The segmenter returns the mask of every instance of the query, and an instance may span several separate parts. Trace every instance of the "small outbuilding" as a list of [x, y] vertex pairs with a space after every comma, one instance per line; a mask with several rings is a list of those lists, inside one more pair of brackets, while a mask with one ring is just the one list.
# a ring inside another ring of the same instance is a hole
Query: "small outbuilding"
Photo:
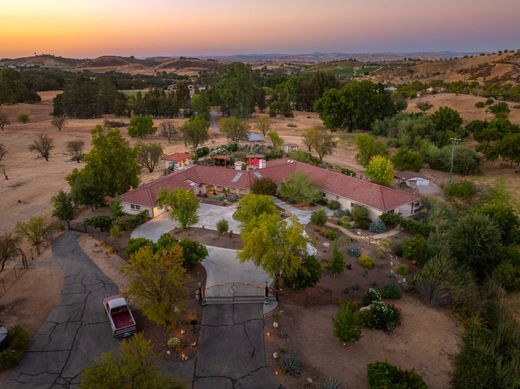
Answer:
[[162, 157], [162, 160], [165, 161], [165, 168], [169, 171], [173, 171], [182, 170], [192, 166], [193, 162], [193, 156], [188, 153], [174, 153], [172, 154], [166, 155]]
[[395, 177], [399, 184], [404, 184], [411, 188], [424, 187], [430, 185], [430, 179], [424, 175], [420, 173], [411, 171], [405, 171], [401, 172], [396, 172]]

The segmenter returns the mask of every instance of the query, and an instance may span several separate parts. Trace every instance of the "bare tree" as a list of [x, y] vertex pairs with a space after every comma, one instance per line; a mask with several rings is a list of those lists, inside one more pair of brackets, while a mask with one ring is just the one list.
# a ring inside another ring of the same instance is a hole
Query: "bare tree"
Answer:
[[5, 126], [10, 124], [10, 122], [6, 113], [0, 111], [0, 128], [3, 132]]
[[[7, 149], [4, 144], [1, 144], [0, 142], [0, 163], [4, 157], [7, 153]], [[3, 171], [3, 173], [6, 181], [7, 179], [8, 181], [8, 175], [7, 177], [5, 165], [0, 165], [0, 167]]]
[[54, 126], [60, 131], [64, 128], [67, 122], [67, 118], [65, 116], [61, 115], [57, 116], [53, 116], [55, 117], [51, 120], [51, 124]]
[[30, 151], [34, 151], [38, 153], [40, 158], [44, 158], [47, 162], [49, 159], [50, 152], [54, 147], [54, 140], [46, 135], [43, 134], [38, 136], [38, 138], [28, 147]]
[[177, 130], [172, 122], [164, 122], [160, 124], [161, 128], [161, 135], [167, 138], [168, 142], [169, 143], [170, 143], [177, 133]]
[[0, 238], [0, 272], [3, 271], [7, 262], [14, 260], [18, 257], [23, 257], [23, 253], [20, 247], [21, 239], [17, 236], [10, 233], [4, 233]]
[[84, 141], [82, 140], [74, 140], [67, 142], [66, 146], [68, 153], [72, 156], [72, 161], [76, 161], [78, 164], [83, 159], [84, 153], [83, 155]]
[[4, 144], [1, 144], [0, 142], [0, 162], [1, 162], [3, 158], [7, 153], [7, 149]]
[[163, 154], [163, 151], [161, 145], [157, 143], [146, 144], [142, 143], [138, 143], [135, 147], [135, 149], [137, 156], [137, 162], [144, 167], [148, 169], [150, 173], [153, 172], [160, 159]]

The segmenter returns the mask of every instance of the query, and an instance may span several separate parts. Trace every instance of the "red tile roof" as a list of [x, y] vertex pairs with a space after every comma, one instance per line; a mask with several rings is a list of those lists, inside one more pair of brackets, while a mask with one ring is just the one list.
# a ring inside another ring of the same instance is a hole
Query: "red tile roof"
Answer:
[[189, 189], [191, 183], [214, 185], [222, 187], [238, 189], [250, 189], [255, 180], [264, 177], [270, 178], [278, 184], [288, 180], [295, 171], [301, 172], [307, 176], [325, 192], [349, 199], [354, 202], [383, 211], [388, 211], [420, 199], [419, 197], [410, 193], [379, 185], [363, 180], [300, 162], [283, 159], [268, 161], [266, 168], [248, 172], [218, 167], [196, 165], [182, 171], [175, 172], [120, 196], [122, 201], [153, 207], [156, 205], [156, 195], [160, 188], [172, 189], [181, 188]]
[[191, 159], [193, 156], [191, 154], [187, 153], [174, 153], [172, 154], [166, 155], [162, 157], [162, 160], [173, 161], [181, 161], [187, 159]]

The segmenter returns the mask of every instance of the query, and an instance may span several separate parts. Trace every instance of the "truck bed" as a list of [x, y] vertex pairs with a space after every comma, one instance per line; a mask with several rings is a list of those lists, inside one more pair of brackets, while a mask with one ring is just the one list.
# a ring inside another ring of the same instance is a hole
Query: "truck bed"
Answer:
[[124, 310], [112, 313], [112, 319], [116, 330], [118, 330], [136, 325], [129, 311], [125, 310]]

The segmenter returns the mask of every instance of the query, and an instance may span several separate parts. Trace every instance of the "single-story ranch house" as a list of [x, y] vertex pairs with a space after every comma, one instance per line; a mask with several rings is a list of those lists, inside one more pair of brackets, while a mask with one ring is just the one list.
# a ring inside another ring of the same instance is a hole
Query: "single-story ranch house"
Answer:
[[205, 194], [214, 195], [224, 193], [242, 195], [249, 193], [255, 180], [265, 177], [270, 178], [277, 184], [287, 181], [294, 172], [301, 172], [320, 187], [328, 200], [336, 200], [340, 202], [342, 209], [349, 210], [356, 204], [366, 207], [371, 218], [375, 219], [383, 213], [394, 212], [406, 216], [412, 215], [420, 209], [420, 198], [414, 194], [375, 184], [361, 179], [300, 162], [284, 158], [268, 161], [265, 167], [251, 171], [235, 170], [221, 167], [194, 165], [183, 170], [177, 171], [128, 192], [120, 196], [124, 211], [130, 214], [135, 214], [146, 210], [152, 218], [166, 211], [157, 206], [157, 194], [161, 188], [172, 190], [180, 188], [192, 191], [197, 194]]

